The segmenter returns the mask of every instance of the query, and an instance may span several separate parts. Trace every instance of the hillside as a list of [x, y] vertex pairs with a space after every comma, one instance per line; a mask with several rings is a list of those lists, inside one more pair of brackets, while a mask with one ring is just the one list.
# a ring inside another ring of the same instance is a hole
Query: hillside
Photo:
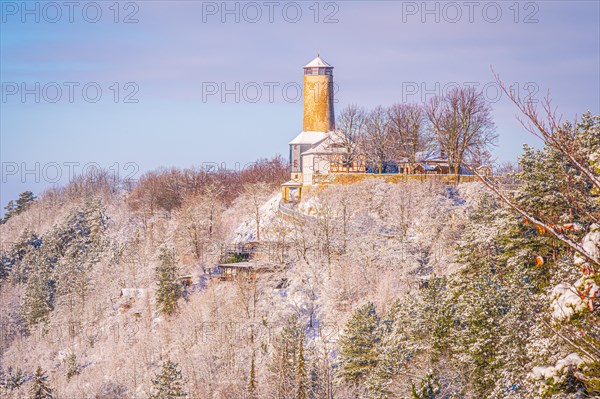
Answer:
[[[195, 398], [292, 398], [304, 392], [314, 398], [403, 397], [457, 397], [532, 398], [554, 394], [565, 397], [578, 392], [593, 392], [597, 379], [597, 289], [594, 272], [580, 273], [581, 259], [503, 204], [482, 183], [463, 183], [455, 187], [432, 180], [392, 183], [376, 180], [311, 189], [295, 209], [296, 218], [279, 212], [278, 166], [247, 172], [242, 183], [226, 177], [171, 170], [151, 172], [136, 184], [113, 184], [107, 180], [80, 179], [61, 189], [49, 190], [0, 227], [3, 243], [0, 299], [3, 303], [1, 355], [4, 398], [22, 398], [41, 379], [33, 375], [39, 366], [47, 375], [45, 382], [61, 398], [147, 398], [163, 384], [180, 384], [180, 390]], [[229, 245], [261, 241], [258, 258], [267, 268], [252, 278], [225, 279], [212, 274]], [[524, 154], [521, 189], [515, 198], [531, 207], [548, 206], [547, 196], [534, 194], [553, 187], [539, 187], [539, 173], [551, 171], [542, 151]], [[584, 221], [585, 215], [564, 213], [572, 204], [559, 198], [551, 204], [557, 211], [562, 207], [567, 234], [593, 253], [598, 253], [600, 227]], [[578, 204], [589, 214], [598, 214], [597, 195], [587, 186], [578, 186], [592, 201]], [[563, 339], [572, 329], [580, 332], [581, 341]], [[567, 330], [558, 329], [559, 321], [568, 321]], [[192, 285], [180, 284], [187, 275]], [[569, 294], [584, 289], [583, 297]]]

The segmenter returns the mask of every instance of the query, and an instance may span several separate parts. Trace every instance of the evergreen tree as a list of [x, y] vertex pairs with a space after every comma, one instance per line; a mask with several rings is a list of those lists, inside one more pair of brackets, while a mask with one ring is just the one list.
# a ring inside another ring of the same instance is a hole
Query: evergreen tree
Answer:
[[298, 358], [297, 362], [296, 385], [296, 392], [295, 399], [308, 399], [308, 383], [306, 367], [304, 355], [304, 346], [303, 341], [304, 337], [301, 334], [298, 345]]
[[101, 234], [106, 227], [106, 218], [101, 203], [87, 202], [84, 207], [73, 210], [65, 221], [45, 234], [43, 239], [28, 231], [24, 232], [8, 257], [2, 257], [3, 269], [9, 269], [12, 281], [16, 283], [25, 283], [24, 299], [21, 311], [28, 328], [46, 321], [55, 304], [57, 298], [68, 295], [79, 299], [84, 304], [90, 287], [90, 280], [89, 272], [93, 265], [98, 262], [102, 247], [101, 243], [102, 239]]
[[4, 218], [0, 219], [0, 224], [6, 223], [11, 217], [21, 213], [27, 209], [31, 203], [35, 202], [35, 197], [31, 191], [25, 191], [19, 195], [19, 197], [16, 201], [12, 200], [8, 202], [4, 209], [6, 210]]
[[[508, 392], [518, 392], [521, 396], [527, 388], [526, 380], [531, 367], [524, 366], [533, 362], [534, 353], [528, 353], [527, 347], [533, 341], [532, 334], [539, 319], [532, 310], [544, 305], [540, 294], [548, 285], [549, 269], [534, 266], [535, 254], [542, 254], [551, 265], [551, 257], [544, 250], [544, 238], [505, 208], [501, 208], [491, 197], [485, 196], [470, 214], [470, 220], [457, 246], [457, 259], [464, 265], [460, 272], [447, 278], [430, 280], [428, 288], [421, 291], [423, 310], [417, 319], [423, 324], [422, 335], [428, 338], [430, 361], [439, 364], [443, 373], [449, 373], [448, 360], [457, 368], [457, 372], [471, 376], [455, 394], [476, 393], [478, 397], [495, 398], [509, 398]], [[541, 335], [537, 339], [549, 339]]]
[[368, 377], [366, 383], [368, 390], [368, 399], [389, 399], [395, 397], [389, 386], [405, 360], [406, 355], [403, 351], [403, 342], [408, 339], [402, 332], [400, 323], [405, 321], [398, 318], [398, 314], [404, 305], [397, 300], [381, 323], [379, 328], [381, 339], [377, 349], [378, 355], [377, 363]]
[[3, 385], [5, 389], [12, 390], [18, 389], [26, 380], [24, 372], [18, 367], [15, 371], [11, 366], [7, 370], [7, 374], [3, 380]]
[[459, 304], [461, 311], [459, 317], [460, 327], [454, 330], [456, 350], [466, 361], [465, 367], [469, 367], [473, 376], [473, 384], [475, 391], [484, 396], [493, 389], [497, 381], [496, 373], [502, 370], [501, 355], [504, 348], [499, 347], [501, 335], [508, 332], [504, 331], [504, 323], [506, 314], [510, 311], [510, 305], [503, 286], [497, 275], [491, 273], [483, 268], [478, 275], [472, 276], [472, 280], [463, 288], [457, 289], [455, 301]]
[[333, 372], [330, 361], [330, 351], [324, 346], [320, 352], [317, 347], [313, 347], [310, 352], [308, 358], [310, 362], [310, 369], [308, 374], [309, 392], [309, 397], [312, 399], [330, 399], [333, 397], [332, 390], [332, 374]]
[[357, 309], [352, 317], [346, 325], [344, 333], [339, 342], [341, 359], [339, 373], [343, 381], [355, 384], [362, 383], [367, 376], [373, 371], [377, 364], [378, 353], [377, 348], [380, 341], [379, 321], [374, 304], [370, 302], [365, 305]]
[[70, 379], [76, 375], [80, 374], [80, 367], [77, 360], [77, 356], [73, 353], [69, 354], [66, 360], [66, 375], [67, 379]]
[[159, 258], [161, 263], [156, 267], [155, 271], [158, 287], [156, 294], [156, 300], [159, 311], [166, 315], [171, 315], [177, 310], [177, 302], [181, 295], [181, 287], [177, 280], [178, 274], [178, 268], [176, 264], [174, 251], [166, 248], [161, 248], [161, 252]]
[[26, 210], [30, 204], [34, 202], [36, 198], [35, 198], [34, 194], [30, 191], [25, 191], [20, 194], [18, 199], [16, 201], [16, 208], [15, 210], [17, 214], [22, 212]]
[[47, 322], [50, 313], [54, 307], [55, 293], [55, 282], [52, 273], [52, 265], [49, 265], [44, 250], [40, 250], [35, 253], [34, 259], [35, 263], [28, 277], [25, 288], [22, 314], [28, 329], [29, 329], [42, 322]]
[[90, 270], [99, 261], [103, 246], [103, 233], [106, 229], [108, 219], [100, 202], [95, 200], [87, 200], [82, 206], [72, 211], [64, 223], [57, 229], [45, 236], [48, 247], [53, 249], [58, 264], [56, 270], [58, 294], [78, 298], [81, 303], [85, 303], [87, 295], [91, 288]]
[[286, 320], [284, 327], [275, 339], [273, 345], [273, 351], [269, 368], [270, 373], [275, 385], [274, 390], [274, 396], [278, 399], [294, 399], [296, 391], [296, 381], [297, 369], [296, 365], [298, 358], [298, 345], [302, 332], [302, 328], [299, 322], [297, 314], [294, 314]]
[[412, 399], [435, 399], [439, 396], [441, 392], [441, 388], [439, 383], [430, 371], [423, 380], [422, 378], [418, 390], [414, 383], [411, 384], [411, 389]]
[[253, 347], [251, 358], [249, 377], [247, 390], [248, 394], [248, 399], [258, 399], [257, 392], [256, 372], [255, 365], [255, 352]]
[[6, 223], [9, 219], [14, 214], [16, 207], [14, 200], [10, 200], [4, 208], [6, 211], [4, 217], [0, 220], [0, 224], [2, 224]]
[[3, 253], [0, 257], [0, 284], [5, 280], [7, 279], [11, 272], [13, 268], [15, 261], [15, 259], [9, 257], [4, 254]]
[[173, 399], [185, 397], [187, 394], [184, 389], [186, 381], [181, 372], [177, 363], [168, 360], [163, 363], [161, 369], [152, 380], [152, 393], [149, 395], [149, 399]]
[[322, 390], [319, 372], [318, 365], [316, 359], [313, 359], [308, 375], [309, 383], [309, 398], [313, 399], [318, 397]]
[[41, 367], [38, 367], [36, 371], [32, 381], [32, 385], [29, 391], [28, 399], [50, 399], [54, 398], [52, 389], [46, 384], [47, 377]]
[[516, 198], [518, 205], [538, 219], [557, 226], [567, 223], [589, 223], [589, 216], [600, 214], [600, 205], [597, 194], [593, 193], [591, 184], [560, 152], [547, 146], [540, 151], [524, 145], [524, 153], [520, 158], [519, 164], [522, 171], [515, 176], [521, 183]]
[[5, 266], [6, 272], [10, 278], [11, 282], [16, 284], [21, 283], [25, 283], [31, 271], [32, 266], [35, 262], [35, 256], [38, 249], [42, 246], [43, 240], [34, 233], [29, 230], [25, 230], [16, 241], [10, 251], [2, 257], [2, 262]]

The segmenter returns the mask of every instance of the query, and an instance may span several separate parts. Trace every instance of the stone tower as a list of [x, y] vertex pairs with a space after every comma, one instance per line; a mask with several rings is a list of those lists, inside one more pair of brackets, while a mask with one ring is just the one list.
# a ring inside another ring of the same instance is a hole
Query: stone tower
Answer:
[[291, 180], [282, 185], [282, 197], [285, 202], [295, 202], [300, 200], [303, 187], [313, 185], [315, 175], [321, 176], [329, 172], [330, 163], [327, 156], [329, 150], [325, 144], [331, 136], [331, 132], [335, 129], [335, 123], [333, 91], [333, 67], [318, 56], [304, 67], [304, 105], [303, 130], [289, 143], [290, 149], [290, 164]]
[[318, 56], [304, 67], [304, 106], [303, 131], [328, 132], [335, 129], [335, 123], [333, 89], [333, 67]]

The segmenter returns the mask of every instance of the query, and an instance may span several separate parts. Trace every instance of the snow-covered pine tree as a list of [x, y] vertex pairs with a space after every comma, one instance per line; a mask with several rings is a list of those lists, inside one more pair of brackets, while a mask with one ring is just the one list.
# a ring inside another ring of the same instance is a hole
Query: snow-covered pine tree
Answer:
[[29, 390], [29, 394], [28, 399], [54, 399], [53, 391], [47, 384], [47, 377], [41, 367], [38, 367], [33, 377], [32, 381], [32, 385]]
[[18, 388], [25, 383], [26, 379], [25, 373], [23, 372], [21, 368], [17, 368], [16, 370], [11, 367], [10, 366], [7, 370], [6, 374], [3, 379], [2, 382], [3, 387], [8, 390], [14, 390]]
[[333, 371], [331, 365], [330, 351], [324, 342], [321, 346], [314, 345], [310, 350], [307, 359], [310, 364], [308, 375], [309, 391], [309, 398], [314, 399], [332, 399], [333, 395]]
[[404, 300], [397, 300], [381, 320], [379, 329], [381, 338], [377, 349], [378, 355], [377, 363], [367, 378], [366, 383], [369, 399], [391, 399], [396, 397], [393, 390], [390, 386], [394, 379], [398, 374], [403, 366], [412, 358], [413, 354], [411, 350], [413, 346], [411, 340], [415, 339], [408, 334], [409, 324], [414, 324], [412, 320], [415, 314], [407, 314], [415, 311], [412, 301], [407, 298]]
[[304, 354], [304, 343], [303, 345], [304, 336], [302, 333], [298, 342], [298, 347], [296, 377], [296, 392], [295, 399], [308, 399], [308, 391], [309, 387], [307, 375], [305, 359]]
[[439, 383], [431, 371], [420, 381], [418, 389], [413, 382], [411, 388], [412, 399], [436, 399], [441, 392], [441, 388]]
[[257, 392], [256, 369], [255, 366], [255, 356], [256, 358], [254, 347], [252, 350], [251, 358], [249, 375], [248, 379], [247, 396], [248, 399], [258, 399]]
[[158, 309], [160, 312], [166, 315], [171, 315], [177, 310], [177, 302], [181, 295], [181, 287], [177, 280], [178, 274], [178, 270], [175, 253], [173, 249], [162, 247], [159, 257], [160, 263], [155, 269], [155, 273], [158, 286], [155, 296]]
[[186, 397], [187, 393], [184, 388], [186, 383], [186, 381], [181, 372], [177, 363], [168, 360], [162, 363], [161, 369], [152, 380], [152, 391], [148, 399], [173, 399]]
[[465, 368], [468, 368], [472, 379], [473, 388], [480, 396], [488, 396], [486, 393], [493, 389], [497, 380], [497, 374], [502, 368], [500, 353], [504, 350], [499, 345], [504, 326], [503, 323], [505, 315], [510, 311], [510, 302], [502, 282], [499, 277], [482, 267], [477, 274], [470, 276], [472, 280], [455, 291], [455, 300], [460, 313], [455, 316], [460, 326], [450, 331], [451, 339], [454, 344], [454, 348]]
[[42, 246], [43, 240], [36, 234], [30, 230], [26, 229], [19, 237], [6, 255], [3, 255], [3, 262], [6, 266], [7, 278], [14, 284], [25, 283], [35, 262], [36, 250]]
[[98, 200], [87, 199], [84, 204], [72, 210], [67, 218], [61, 225], [44, 235], [46, 245], [52, 252], [52, 257], [56, 263], [55, 274], [57, 282], [57, 291], [59, 296], [68, 296], [71, 304], [79, 303], [84, 304], [92, 287], [92, 281], [90, 277], [90, 272], [95, 264], [99, 262], [103, 247], [103, 233], [107, 227], [107, 217], [102, 203]]
[[[458, 246], [457, 255], [464, 267], [459, 274], [450, 278], [446, 285], [428, 293], [433, 323], [441, 323], [444, 338], [436, 345], [440, 351], [456, 361], [459, 368], [473, 377], [468, 380], [469, 388], [462, 387], [463, 391], [476, 392], [479, 396], [490, 397], [502, 397], [506, 392], [506, 384], [511, 378], [504, 368], [504, 363], [512, 356], [517, 357], [523, 350], [521, 337], [526, 336], [526, 331], [520, 331], [520, 326], [512, 324], [513, 319], [519, 320], [524, 326], [528, 325], [527, 318], [521, 318], [521, 298], [526, 298], [528, 294], [523, 284], [525, 276], [517, 272], [523, 267], [515, 266], [508, 268], [502, 254], [510, 245], [501, 240], [500, 236], [513, 234], [512, 223], [517, 220], [498, 205], [492, 198], [484, 197], [470, 215], [472, 222], [467, 226]], [[516, 273], [519, 277], [512, 280], [512, 273]], [[517, 286], [511, 288], [507, 280]], [[526, 376], [522, 373], [518, 379], [522, 380]], [[501, 393], [499, 396], [492, 395], [496, 391]]]
[[77, 375], [81, 372], [80, 367], [78, 363], [77, 356], [73, 353], [71, 353], [67, 356], [66, 361], [66, 376], [68, 380]]
[[34, 260], [35, 264], [29, 274], [25, 288], [23, 304], [21, 309], [27, 328], [30, 329], [41, 322], [47, 322], [49, 315], [53, 308], [55, 297], [55, 281], [52, 274], [52, 265], [47, 264], [49, 263], [44, 250], [41, 249], [35, 252]]
[[[584, 243], [584, 237], [593, 232], [600, 219], [600, 171], [598, 167], [600, 143], [600, 116], [587, 112], [575, 123], [558, 121], [553, 111], [546, 114], [548, 121], [542, 120], [532, 109], [517, 102], [520, 109], [536, 126], [535, 134], [542, 138], [545, 144], [544, 148], [538, 151], [528, 149], [520, 161], [522, 171], [518, 176], [523, 183], [516, 198], [511, 207], [532, 222], [531, 215], [535, 218], [539, 236], [545, 236], [546, 249], [551, 249], [552, 258], [541, 267], [547, 274], [546, 284], [551, 283], [550, 287], [540, 286], [550, 292], [546, 298], [546, 303], [556, 300], [552, 287], [570, 286], [585, 300], [585, 290], [592, 290], [600, 284], [598, 250], [590, 242]], [[585, 358], [584, 364], [580, 364], [576, 376], [577, 384], [566, 384], [560, 388], [552, 387], [553, 393], [571, 392], [578, 383], [586, 387], [588, 396], [600, 392], [600, 379], [597, 374], [600, 369], [600, 330], [596, 328], [599, 299], [595, 298], [596, 304], [588, 307], [574, 317], [567, 317], [560, 321], [554, 319], [552, 328], [564, 342], [566, 352], [576, 348], [576, 353]], [[576, 289], [576, 280], [585, 285]], [[552, 307], [555, 314], [558, 308]]]
[[299, 340], [302, 335], [302, 329], [297, 314], [292, 314], [286, 321], [282, 330], [275, 339], [273, 345], [273, 351], [271, 355], [271, 361], [268, 368], [274, 384], [273, 391], [273, 395], [278, 399], [294, 399], [296, 391], [296, 381], [297, 363], [298, 357], [297, 353]]
[[319, 373], [318, 365], [316, 358], [311, 362], [310, 369], [308, 374], [309, 388], [309, 395], [310, 399], [318, 397], [318, 396], [322, 390]]
[[16, 207], [15, 211], [17, 214], [22, 212], [26, 210], [29, 206], [30, 204], [34, 202], [36, 198], [35, 198], [34, 194], [30, 191], [25, 191], [20, 194], [18, 199], [16, 201]]
[[86, 223], [89, 228], [89, 239], [91, 244], [97, 245], [101, 243], [102, 235], [108, 227], [109, 218], [106, 214], [106, 210], [101, 200], [97, 198], [93, 198], [86, 201], [84, 205], [84, 216]]
[[16, 207], [14, 200], [10, 200], [4, 208], [6, 211], [4, 217], [0, 219], [0, 224], [3, 224], [7, 222], [9, 218], [13, 215]]
[[342, 380], [355, 385], [364, 382], [365, 378], [373, 371], [377, 364], [378, 353], [377, 351], [381, 338], [379, 327], [379, 319], [373, 302], [369, 302], [355, 310], [353, 315], [346, 325], [342, 336], [339, 343], [340, 356], [339, 375]]
[[[564, 261], [559, 248], [552, 248], [547, 237], [540, 236], [537, 231], [508, 209], [500, 207], [497, 201], [484, 197], [471, 212], [470, 221], [462, 235], [457, 248], [457, 260], [464, 266], [459, 273], [448, 278], [447, 284], [424, 290], [425, 313], [423, 319], [437, 331], [442, 333], [432, 335], [435, 351], [432, 351], [446, 395], [447, 368], [435, 358], [439, 354], [451, 359], [464, 373], [475, 377], [467, 380], [460, 389], [464, 392], [477, 392], [479, 396], [491, 398], [536, 397], [537, 392], [527, 377], [534, 364], [550, 354], [560, 352], [561, 346], [552, 336], [551, 331], [540, 327], [540, 315], [532, 310], [544, 308], [546, 300], [541, 294], [562, 272], [560, 266]], [[534, 265], [537, 253], [543, 255], [546, 260], [544, 267]], [[542, 349], [541, 341], [550, 347]]]
[[0, 254], [0, 285], [7, 279], [11, 272], [13, 268], [14, 263], [14, 259], [11, 258], [7, 256], [3, 253], [4, 254]]
[[4, 218], [0, 219], [0, 224], [4, 224], [13, 216], [23, 212], [33, 203], [36, 199], [34, 195], [31, 191], [26, 191], [21, 193], [16, 201], [10, 200], [4, 209], [6, 210]]

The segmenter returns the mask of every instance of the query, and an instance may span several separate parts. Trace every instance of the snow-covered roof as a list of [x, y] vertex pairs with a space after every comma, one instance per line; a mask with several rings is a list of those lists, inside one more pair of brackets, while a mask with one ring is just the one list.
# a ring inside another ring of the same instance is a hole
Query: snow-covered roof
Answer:
[[336, 141], [333, 135], [327, 135], [326, 139], [322, 141], [308, 150], [303, 152], [302, 155], [314, 155], [331, 154], [340, 153], [345, 151], [345, 149], [335, 145]]
[[320, 144], [308, 150], [303, 152], [302, 155], [311, 155], [324, 154], [328, 154], [332, 152], [328, 149], [328, 146], [326, 146], [322, 143], [320, 143]]
[[434, 171], [435, 169], [435, 167], [427, 164], [422, 163], [424, 164], [421, 164], [421, 166], [425, 169], [423, 170], [430, 171]]
[[290, 180], [286, 182], [282, 184], [282, 186], [297, 187], [303, 186], [301, 185], [303, 184], [296, 181], [292, 180]]
[[[422, 151], [415, 153], [415, 158], [416, 162], [420, 163], [425, 162], [447, 162], [447, 157], [443, 156], [440, 151], [434, 150], [428, 151]], [[401, 163], [405, 163], [409, 162], [409, 158], [402, 158], [397, 161]]]
[[290, 145], [295, 144], [314, 144], [318, 143], [323, 140], [327, 137], [327, 132], [307, 131], [303, 131], [291, 141], [289, 143]]
[[326, 62], [318, 55], [318, 56], [309, 63], [308, 64], [304, 66], [304, 68], [321, 67], [333, 68], [331, 65]]
[[427, 151], [417, 152], [415, 155], [417, 160], [422, 162], [425, 161], [445, 161], [448, 159], [444, 157], [443, 157], [439, 151], [435, 150], [436, 151]]

